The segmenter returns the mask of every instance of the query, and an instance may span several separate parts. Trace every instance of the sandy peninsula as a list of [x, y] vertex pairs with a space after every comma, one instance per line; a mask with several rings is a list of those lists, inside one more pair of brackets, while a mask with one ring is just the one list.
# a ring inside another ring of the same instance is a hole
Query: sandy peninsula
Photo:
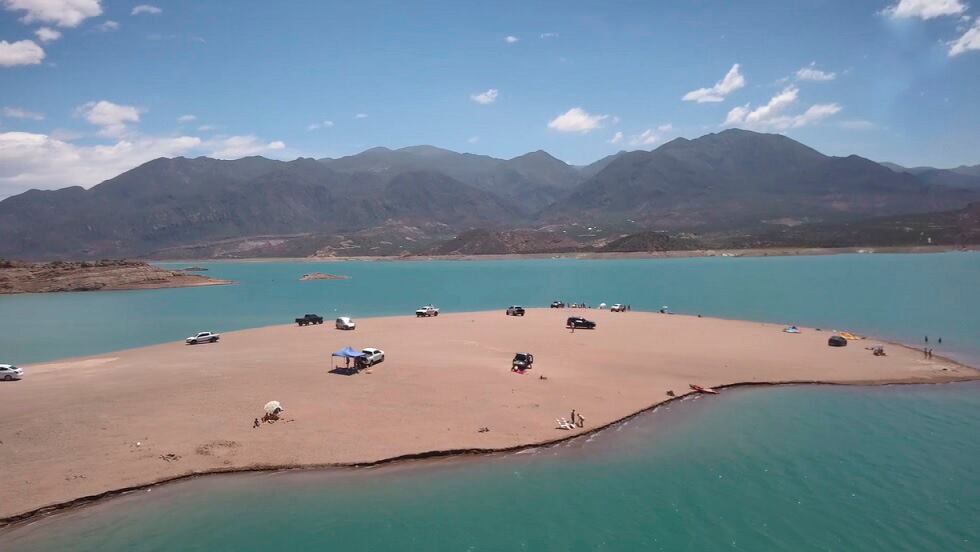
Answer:
[[[783, 333], [780, 325], [650, 313], [530, 308], [525, 317], [506, 317], [503, 311], [449, 314], [431, 318], [391, 317], [358, 319], [357, 331], [345, 332], [326, 326], [279, 326], [225, 333], [218, 343], [189, 346], [179, 342], [29, 366], [24, 381], [0, 383], [0, 466], [0, 517], [5, 519], [99, 494], [214, 471], [363, 464], [435, 452], [504, 449], [549, 442], [601, 427], [670, 399], [668, 390], [683, 396], [691, 383], [717, 387], [743, 382], [823, 382], [848, 384], [957, 381], [980, 378], [979, 371], [938, 357], [924, 360], [922, 352], [886, 343], [887, 357], [874, 356], [865, 348], [882, 342], [873, 340], [854, 341], [844, 348], [827, 347], [830, 332], [804, 328], [798, 335]], [[383, 348], [387, 360], [354, 376], [333, 371], [330, 353], [346, 346]], [[252, 428], [269, 400], [280, 400], [286, 411], [281, 421]], [[534, 353], [534, 368], [524, 375], [510, 371], [510, 361], [518, 350]], [[567, 331], [563, 321], [570, 315], [585, 315], [599, 323], [596, 330]], [[556, 429], [555, 418], [568, 417], [573, 408], [586, 417], [584, 428], [571, 431]]]
[[79, 291], [100, 291], [188, 287], [230, 284], [228, 280], [215, 279], [181, 270], [173, 271], [160, 268], [141, 261], [114, 260], [36, 263], [0, 260], [0, 294], [33, 293]]

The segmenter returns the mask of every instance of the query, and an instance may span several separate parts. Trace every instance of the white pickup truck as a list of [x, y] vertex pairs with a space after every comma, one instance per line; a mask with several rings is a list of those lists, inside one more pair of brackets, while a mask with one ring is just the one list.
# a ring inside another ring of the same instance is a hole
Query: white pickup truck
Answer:
[[435, 307], [431, 305], [426, 305], [416, 310], [416, 317], [422, 317], [439, 316], [439, 308]]
[[218, 341], [220, 337], [220, 334], [212, 332], [199, 332], [194, 336], [188, 337], [185, 341], [188, 345], [192, 345], [202, 343], [213, 343]]

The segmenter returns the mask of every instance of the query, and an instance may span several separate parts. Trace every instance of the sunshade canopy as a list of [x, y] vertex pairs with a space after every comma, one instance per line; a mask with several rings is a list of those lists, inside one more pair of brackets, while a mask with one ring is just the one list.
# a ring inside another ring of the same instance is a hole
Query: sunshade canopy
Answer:
[[331, 354], [331, 356], [335, 357], [348, 358], [357, 358], [365, 355], [362, 352], [354, 350], [349, 346], [346, 347]]

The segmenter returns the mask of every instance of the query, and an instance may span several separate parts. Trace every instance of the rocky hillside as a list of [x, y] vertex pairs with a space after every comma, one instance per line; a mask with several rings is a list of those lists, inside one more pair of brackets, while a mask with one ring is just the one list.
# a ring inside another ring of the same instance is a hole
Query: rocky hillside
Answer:
[[[198, 158], [156, 159], [87, 190], [79, 187], [48, 191], [34, 190], [0, 201], [0, 256], [23, 259], [171, 258], [336, 255], [405, 255], [447, 246], [452, 252], [572, 248], [566, 236], [581, 246], [605, 246], [610, 239], [642, 231], [729, 233], [750, 229], [752, 236], [789, 225], [862, 221], [868, 218], [955, 210], [980, 199], [980, 188], [969, 167], [948, 171], [890, 168], [857, 156], [830, 157], [786, 137], [732, 129], [693, 140], [677, 139], [651, 151], [619, 152], [585, 167], [573, 167], [540, 150], [510, 159], [458, 153], [429, 146], [397, 149], [376, 148], [338, 159], [276, 161], [254, 156], [233, 161]], [[658, 247], [653, 233], [642, 247]], [[475, 229], [486, 229], [486, 233], [466, 234]]]
[[225, 284], [230, 282], [181, 271], [169, 271], [142, 262], [107, 260], [88, 262], [70, 262], [30, 263], [0, 260], [0, 294], [138, 289], [167, 288]]

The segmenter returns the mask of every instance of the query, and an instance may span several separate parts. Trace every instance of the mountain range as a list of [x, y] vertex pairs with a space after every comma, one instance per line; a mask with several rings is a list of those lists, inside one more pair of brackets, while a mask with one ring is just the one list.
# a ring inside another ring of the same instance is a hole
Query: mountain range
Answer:
[[374, 148], [348, 157], [283, 161], [252, 157], [229, 161], [206, 158], [158, 158], [88, 189], [33, 190], [0, 201], [0, 257], [27, 259], [76, 259], [118, 257], [160, 258], [334, 255], [391, 255], [429, 251], [469, 231], [511, 232], [507, 234], [472, 234], [497, 249], [533, 240], [554, 244], [590, 238], [614, 240], [641, 231], [703, 233], [806, 223], [841, 223], [877, 217], [956, 210], [980, 199], [980, 178], [974, 166], [950, 170], [918, 168], [908, 169], [855, 156], [831, 157], [784, 136], [733, 129], [691, 140], [678, 138], [652, 151], [620, 152], [583, 167], [571, 166], [541, 150], [507, 160], [419, 145], [400, 149]]

